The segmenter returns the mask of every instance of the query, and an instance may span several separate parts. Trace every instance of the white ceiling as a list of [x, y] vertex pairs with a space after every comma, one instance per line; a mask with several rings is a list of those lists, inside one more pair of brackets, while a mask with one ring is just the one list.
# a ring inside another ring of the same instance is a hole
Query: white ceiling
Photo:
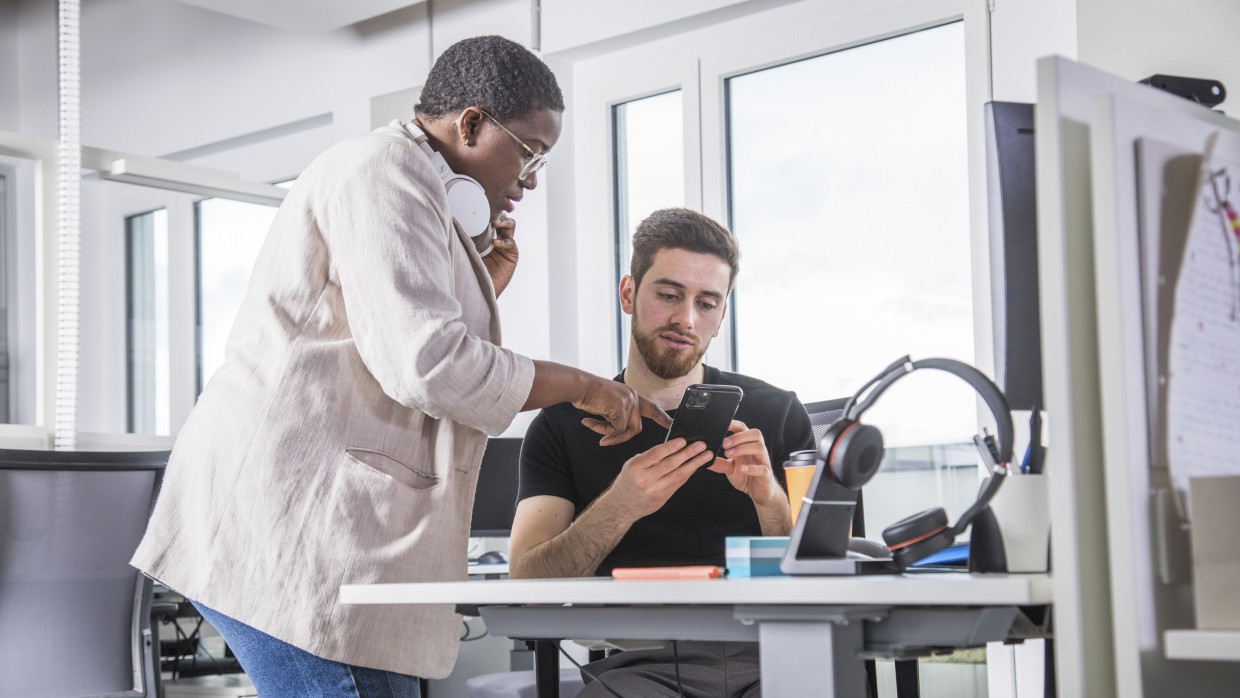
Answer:
[[338, 29], [383, 14], [420, 3], [425, 0], [179, 0], [185, 3], [284, 29], [307, 32], [317, 32]]

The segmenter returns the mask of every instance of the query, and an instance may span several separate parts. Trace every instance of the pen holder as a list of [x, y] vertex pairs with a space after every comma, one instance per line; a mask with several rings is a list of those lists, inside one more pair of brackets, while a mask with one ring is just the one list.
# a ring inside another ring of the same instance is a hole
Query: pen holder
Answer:
[[[989, 526], [985, 516], [978, 516], [973, 525], [978, 528], [973, 532], [973, 540], [980, 544], [978, 553], [993, 561], [996, 557], [993, 546], [1001, 541], [1001, 556], [1006, 565], [1006, 571], [1014, 573], [1043, 573], [1049, 570], [1050, 519], [1047, 476], [1042, 474], [1017, 474], [1006, 477], [989, 505], [993, 518], [993, 529], [988, 530]], [[1000, 541], [992, 541], [994, 532]]]

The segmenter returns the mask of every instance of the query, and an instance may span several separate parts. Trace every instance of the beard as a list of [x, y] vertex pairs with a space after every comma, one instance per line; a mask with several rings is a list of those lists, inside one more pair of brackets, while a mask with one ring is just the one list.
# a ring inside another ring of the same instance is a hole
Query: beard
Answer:
[[661, 379], [672, 380], [685, 376], [699, 364], [707, 348], [698, 339], [695, 335], [677, 332], [694, 340], [694, 347], [684, 351], [676, 351], [659, 345], [659, 334], [672, 328], [661, 328], [649, 333], [642, 332], [638, 325], [638, 318], [635, 312], [631, 320], [631, 331], [639, 353], [649, 370]]

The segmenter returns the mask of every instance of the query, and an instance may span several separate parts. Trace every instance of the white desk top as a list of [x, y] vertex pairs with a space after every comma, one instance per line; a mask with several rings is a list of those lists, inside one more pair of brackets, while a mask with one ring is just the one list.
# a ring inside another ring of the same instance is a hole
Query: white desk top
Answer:
[[342, 585], [341, 603], [378, 604], [423, 603], [488, 604], [676, 605], [778, 604], [783, 605], [879, 605], [940, 606], [1036, 605], [1053, 602], [1052, 579], [1049, 574], [1005, 574], [922, 573], [901, 575], [768, 577], [704, 580], [615, 581], [605, 578], [528, 580], [496, 580], [457, 582]]
[[1164, 635], [1166, 655], [1168, 659], [1205, 660], [1216, 661], [1240, 661], [1240, 631], [1225, 630], [1178, 629], [1165, 631]]

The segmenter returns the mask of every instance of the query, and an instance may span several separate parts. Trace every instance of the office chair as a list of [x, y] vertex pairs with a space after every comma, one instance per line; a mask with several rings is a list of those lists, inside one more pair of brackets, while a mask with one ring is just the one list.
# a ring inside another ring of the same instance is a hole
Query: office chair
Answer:
[[[820, 443], [822, 438], [832, 424], [842, 417], [848, 398], [835, 399], [810, 403], [804, 405], [809, 415], [816, 445]], [[917, 658], [907, 659], [896, 658], [894, 661], [897, 698], [918, 698], [920, 694], [918, 666]], [[856, 494], [856, 505], [853, 516], [852, 533], [853, 537], [865, 537], [864, 509], [862, 492], [858, 490]], [[878, 696], [875, 661], [871, 659], [866, 661], [866, 668], [869, 696]]]
[[158, 693], [158, 672], [153, 659], [150, 626], [151, 582], [128, 563], [143, 534], [169, 453], [84, 452], [0, 450], [0, 629], [0, 698], [80, 695], [153, 697]]

